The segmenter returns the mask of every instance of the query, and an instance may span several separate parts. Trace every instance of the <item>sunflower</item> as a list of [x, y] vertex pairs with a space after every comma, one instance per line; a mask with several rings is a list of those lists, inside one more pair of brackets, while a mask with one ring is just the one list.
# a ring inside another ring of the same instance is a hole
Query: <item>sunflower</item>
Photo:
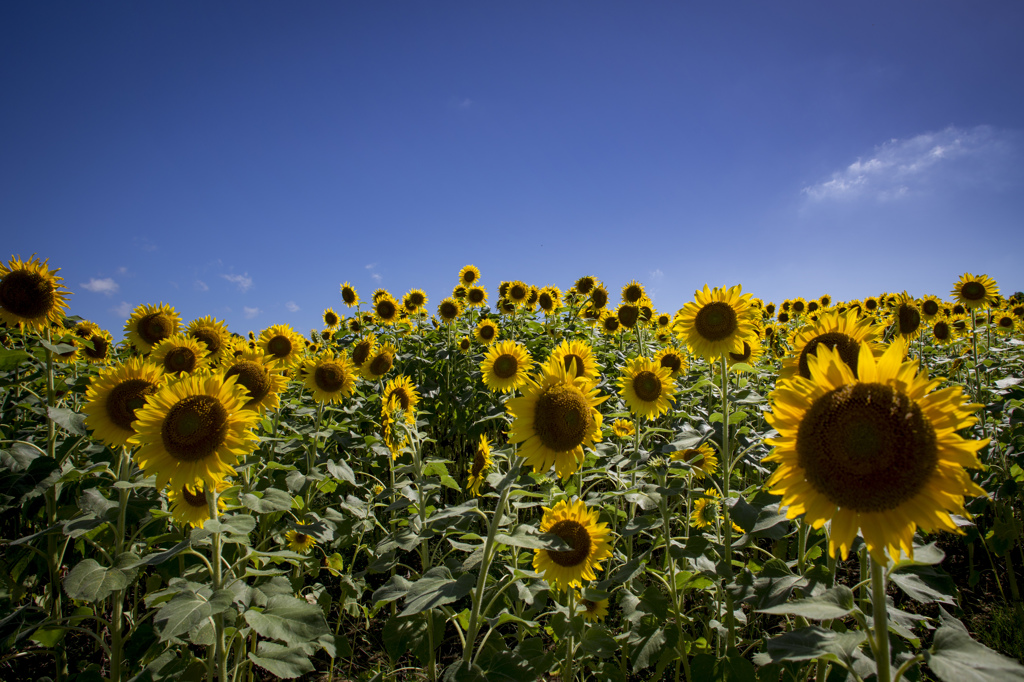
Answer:
[[655, 418], [668, 411], [676, 391], [675, 383], [671, 376], [671, 370], [654, 361], [642, 357], [628, 360], [618, 381], [620, 393], [630, 411], [641, 417]]
[[547, 314], [551, 314], [557, 311], [562, 305], [562, 297], [560, 289], [555, 286], [547, 286], [540, 290], [538, 301], [539, 307]]
[[376, 347], [359, 369], [364, 379], [368, 381], [375, 381], [379, 379], [392, 369], [398, 349], [389, 343]]
[[340, 285], [340, 290], [342, 297], [342, 299], [346, 306], [351, 307], [358, 305], [359, 301], [359, 297], [357, 291], [349, 282]]
[[484, 345], [489, 346], [495, 342], [499, 336], [499, 330], [496, 324], [492, 321], [488, 319], [481, 319], [474, 332], [474, 337]]
[[602, 310], [597, 321], [598, 328], [606, 335], [613, 335], [619, 333], [621, 329], [621, 324], [615, 314], [607, 310]]
[[487, 292], [483, 287], [477, 286], [472, 286], [467, 289], [466, 300], [469, 307], [481, 307], [487, 302], [488, 296]]
[[339, 328], [343, 320], [341, 316], [330, 307], [329, 307], [323, 311], [322, 319], [326, 330], [333, 331]]
[[768, 302], [764, 307], [763, 311], [763, 316], [767, 319], [771, 319], [775, 317], [776, 310], [776, 306], [774, 302]]
[[602, 283], [597, 282], [590, 291], [589, 294], [590, 307], [596, 310], [602, 310], [608, 305], [609, 295], [607, 290]]
[[473, 265], [466, 265], [459, 271], [459, 282], [467, 287], [474, 284], [480, 279], [481, 274], [478, 268]]
[[239, 456], [252, 453], [259, 439], [252, 430], [258, 420], [258, 413], [242, 408], [248, 399], [247, 390], [233, 379], [225, 379], [222, 374], [187, 376], [164, 385], [137, 413], [132, 426], [137, 432], [127, 442], [140, 446], [135, 459], [147, 476], [156, 474], [156, 487], [194, 485], [201, 479], [206, 486], [214, 486], [225, 477], [236, 473], [233, 466]]
[[462, 306], [453, 298], [449, 297], [442, 300], [437, 309], [439, 317], [446, 323], [453, 322], [462, 313]]
[[54, 361], [68, 364], [72, 364], [77, 361], [79, 354], [79, 337], [72, 331], [67, 330], [63, 328], [62, 324], [59, 323], [53, 327], [52, 338], [53, 343], [70, 346], [71, 350], [61, 353], [54, 353], [53, 356]]
[[716, 489], [712, 488], [708, 488], [701, 491], [702, 497], [695, 501], [693, 508], [690, 515], [691, 522], [691, 526], [701, 529], [714, 526], [718, 518], [718, 511], [720, 495]]
[[480, 495], [480, 488], [486, 474], [490, 469], [492, 465], [491, 450], [490, 444], [485, 434], [481, 434], [478, 445], [474, 452], [473, 462], [468, 471], [469, 476], [467, 481], [466, 490], [471, 492], [475, 496]]
[[43, 332], [50, 324], [59, 324], [68, 305], [65, 299], [70, 294], [62, 283], [64, 279], [56, 274], [60, 269], [49, 270], [48, 259], [40, 262], [35, 255], [25, 261], [13, 255], [7, 264], [0, 263], [0, 320], [11, 328], [23, 325], [27, 328]]
[[[193, 527], [202, 527], [206, 520], [211, 518], [205, 492], [201, 486], [195, 485], [185, 485], [169, 488], [167, 492], [168, 502], [172, 518], [180, 524], [187, 524]], [[222, 480], [217, 483], [216, 489], [219, 494], [230, 486], [228, 481]], [[227, 508], [225, 500], [218, 494], [217, 506], [219, 511]]]
[[458, 343], [458, 347], [461, 353], [468, 354], [472, 347], [471, 339], [467, 336], [462, 336]]
[[[762, 345], [757, 335], [744, 339], [743, 344], [743, 353], [738, 353], [730, 352], [726, 355], [727, 361], [730, 367], [742, 363], [752, 366], [756, 363], [762, 354]], [[744, 370], [737, 369], [733, 371], [740, 372]]]
[[492, 391], [506, 393], [513, 391], [529, 381], [529, 372], [534, 364], [525, 346], [509, 340], [499, 342], [488, 348], [480, 367], [485, 385]]
[[567, 340], [561, 342], [552, 352], [548, 362], [561, 363], [567, 371], [571, 364], [575, 362], [575, 372], [577, 376], [583, 376], [595, 382], [600, 378], [592, 347], [587, 342], [580, 340]]
[[807, 325], [793, 332], [789, 344], [793, 350], [794, 356], [784, 359], [779, 375], [780, 379], [790, 378], [797, 375], [810, 379], [809, 365], [809, 357], [815, 354], [820, 347], [826, 347], [839, 353], [841, 358], [849, 365], [856, 375], [857, 363], [861, 345], [867, 345], [877, 355], [881, 355], [881, 349], [876, 340], [881, 336], [882, 328], [869, 317], [859, 318], [853, 310], [843, 314], [836, 312], [825, 313], [814, 325]]
[[627, 303], [636, 304], [647, 296], [643, 286], [635, 280], [632, 280], [622, 288], [622, 301]]
[[280, 403], [280, 393], [284, 391], [288, 381], [281, 371], [274, 369], [266, 363], [264, 355], [260, 351], [246, 350], [225, 365], [225, 378], [237, 377], [235, 381], [247, 391], [247, 399], [242, 408], [260, 413], [276, 409]]
[[616, 310], [615, 315], [622, 327], [629, 329], [633, 329], [637, 324], [640, 318], [640, 308], [636, 305], [628, 303], [621, 303]]
[[600, 397], [593, 381], [585, 377], [570, 375], [562, 364], [549, 363], [538, 377], [530, 379], [521, 397], [511, 399], [506, 404], [506, 409], [513, 418], [509, 433], [509, 443], [522, 443], [520, 453], [537, 473], [545, 472], [554, 464], [558, 476], [563, 479], [574, 473], [580, 468], [585, 457], [583, 448], [601, 440], [602, 416], [595, 407], [608, 398]]
[[898, 296], [892, 311], [891, 323], [895, 326], [895, 332], [908, 341], [915, 339], [922, 334], [922, 316], [914, 300], [904, 291]]
[[208, 352], [207, 361], [212, 365], [219, 365], [229, 346], [230, 333], [225, 323], [210, 316], [206, 316], [194, 320], [187, 325], [185, 333], [190, 337], [205, 344]]
[[830, 554], [846, 557], [859, 528], [871, 555], [880, 563], [885, 563], [885, 548], [896, 559], [901, 549], [912, 558], [914, 529], [959, 531], [949, 514], [968, 515], [963, 506], [964, 495], [982, 495], [985, 491], [971, 481], [964, 467], [981, 468], [976, 454], [989, 440], [966, 440], [955, 432], [977, 423], [972, 415], [982, 405], [968, 404], [960, 386], [936, 390], [941, 380], [929, 380], [926, 372], [918, 372], [917, 361], [902, 362], [906, 343], [897, 339], [877, 361], [866, 344], [861, 346], [856, 377], [839, 355], [824, 347], [809, 361], [811, 378], [798, 377], [780, 382], [772, 395], [773, 411], [765, 417], [780, 435], [766, 442], [776, 449], [765, 459], [780, 464], [768, 482], [772, 493], [781, 495], [789, 519], [804, 513], [806, 522], [817, 528], [831, 520]]
[[382, 399], [385, 403], [395, 399], [399, 406], [407, 415], [406, 419], [409, 424], [415, 424], [415, 414], [420, 398], [415, 385], [409, 376], [399, 375], [388, 382], [385, 386], [382, 393]]
[[828, 294], [824, 294], [818, 298], [817, 301], [821, 308], [828, 308], [831, 306], [832, 302], [831, 296]]
[[167, 374], [192, 374], [205, 368], [208, 364], [207, 358], [208, 354], [205, 344], [181, 332], [164, 340], [154, 346], [149, 359], [154, 364], [158, 366]]
[[507, 298], [500, 298], [496, 303], [495, 307], [502, 315], [511, 315], [516, 311], [517, 307], [514, 302]]
[[718, 469], [718, 460], [714, 451], [708, 442], [704, 442], [696, 448], [690, 448], [673, 452], [671, 454], [671, 459], [677, 461], [681, 461], [691, 466], [692, 473], [698, 478], [702, 479], [708, 476], [714, 475]]
[[819, 311], [821, 307], [817, 301], [813, 299], [808, 301], [806, 307], [806, 311], [808, 314], [815, 313]]
[[1012, 333], [1016, 328], [1017, 320], [1009, 311], [1004, 311], [995, 315], [992, 324], [1000, 333]]
[[672, 317], [669, 313], [658, 313], [653, 317], [656, 327], [660, 330], [665, 330], [671, 327]]
[[356, 379], [355, 368], [345, 353], [337, 355], [332, 351], [328, 350], [314, 357], [306, 359], [302, 366], [301, 370], [304, 377], [303, 384], [311, 393], [315, 401], [325, 403], [340, 403], [344, 397], [352, 395]]
[[660, 350], [653, 358], [654, 362], [663, 368], [667, 368], [671, 374], [671, 378], [674, 379], [681, 375], [686, 369], [688, 364], [684, 354], [674, 347], [669, 346]]
[[518, 308], [522, 308], [527, 306], [531, 288], [522, 281], [516, 280], [509, 284], [507, 298]]
[[756, 334], [749, 303], [750, 294], [742, 294], [740, 285], [726, 289], [720, 288], [710, 289], [706, 284], [702, 291], [695, 291], [696, 301], [687, 303], [677, 315], [677, 335], [684, 340], [693, 353], [711, 361], [725, 353], [743, 353], [743, 341]]
[[526, 304], [526, 308], [532, 311], [536, 308], [539, 298], [540, 291], [535, 285], [530, 285], [530, 290], [527, 299]]
[[597, 281], [592, 276], [582, 276], [575, 282], [574, 287], [578, 293], [584, 296], [588, 296], [593, 288], [597, 285]]
[[956, 283], [951, 293], [957, 302], [969, 310], [984, 307], [990, 304], [999, 293], [997, 283], [987, 275], [976, 276], [965, 272]]
[[635, 435], [635, 429], [634, 422], [627, 419], [619, 418], [614, 421], [612, 425], [612, 432], [617, 437], [626, 439], [631, 438]]
[[376, 317], [376, 321], [381, 324], [390, 326], [395, 324], [399, 317], [400, 308], [397, 300], [386, 291], [378, 290], [374, 296], [374, 312]]
[[789, 323], [792, 319], [788, 311], [781, 311], [777, 314], [776, 318], [779, 323], [784, 325]]
[[942, 311], [942, 303], [936, 296], [929, 295], [920, 300], [919, 310], [924, 321], [930, 321], [937, 317]]
[[287, 368], [297, 363], [304, 350], [303, 338], [288, 325], [275, 325], [261, 332], [257, 343], [267, 357], [267, 361], [273, 368]]
[[603, 599], [596, 601], [585, 599], [581, 594], [577, 593], [577, 603], [582, 612], [583, 618], [588, 622], [595, 623], [603, 620], [607, 617], [609, 609], [609, 599]]
[[951, 343], [959, 338], [960, 333], [953, 323], [953, 320], [946, 318], [934, 320], [932, 327], [932, 341], [941, 345], [946, 345]]
[[1024, 304], [1014, 303], [1010, 309], [1011, 314], [1012, 314], [1019, 319], [1024, 319]]
[[790, 300], [790, 312], [795, 316], [803, 315], [807, 311], [807, 303], [804, 298], [798, 297]]
[[99, 330], [86, 338], [92, 345], [91, 349], [88, 345], [83, 345], [81, 351], [87, 361], [92, 364], [104, 364], [109, 360], [111, 350], [113, 346], [113, 340], [111, 334], [104, 330]]
[[137, 411], [155, 394], [164, 380], [161, 370], [153, 364], [145, 362], [142, 358], [133, 358], [124, 363], [107, 368], [91, 379], [85, 395], [86, 404], [82, 410], [86, 414], [85, 424], [101, 442], [113, 448], [124, 446], [129, 438], [136, 434], [133, 425]]
[[605, 523], [598, 523], [599, 514], [598, 510], [588, 510], [584, 501], [580, 500], [570, 503], [559, 501], [553, 508], [545, 507], [539, 530], [543, 533], [551, 533], [562, 539], [571, 549], [563, 551], [543, 549], [535, 550], [533, 561], [534, 571], [543, 574], [546, 581], [557, 589], [565, 590], [575, 587], [582, 587], [582, 580], [596, 580], [595, 570], [603, 570], [599, 563], [611, 556], [610, 531]]
[[351, 354], [351, 360], [356, 368], [361, 368], [373, 356], [376, 349], [376, 337], [373, 333], [369, 333], [361, 338], [353, 344]]
[[285, 536], [288, 548], [294, 552], [301, 554], [305, 554], [309, 552], [316, 543], [315, 538], [308, 534], [295, 530], [287, 530]]
[[140, 305], [134, 309], [124, 328], [129, 342], [143, 354], [147, 354], [161, 341], [178, 333], [180, 325], [180, 317], [173, 307], [161, 303], [159, 306], [147, 305]]

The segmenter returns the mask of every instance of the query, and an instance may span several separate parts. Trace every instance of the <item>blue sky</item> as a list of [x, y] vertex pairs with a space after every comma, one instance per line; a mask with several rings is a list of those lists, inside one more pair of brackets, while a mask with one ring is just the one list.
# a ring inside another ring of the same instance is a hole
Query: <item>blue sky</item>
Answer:
[[305, 334], [328, 305], [343, 313], [338, 284], [350, 280], [365, 299], [381, 286], [400, 296], [414, 286], [426, 290], [433, 308], [450, 291], [463, 264], [477, 264], [492, 295], [503, 278], [567, 288], [584, 273], [601, 278], [614, 293], [633, 277], [645, 284], [659, 310], [676, 311], [701, 287], [739, 284], [765, 301], [827, 293], [841, 300], [892, 291], [946, 295], [962, 272], [990, 274], [1007, 294], [1022, 287], [1024, 191], [1024, 4], [1018, 2], [706, 3], [656, 2], [418, 2], [0, 3], [0, 257], [37, 253], [65, 276], [72, 311], [118, 334], [132, 306], [168, 302], [187, 320], [212, 314], [240, 333], [286, 322]]

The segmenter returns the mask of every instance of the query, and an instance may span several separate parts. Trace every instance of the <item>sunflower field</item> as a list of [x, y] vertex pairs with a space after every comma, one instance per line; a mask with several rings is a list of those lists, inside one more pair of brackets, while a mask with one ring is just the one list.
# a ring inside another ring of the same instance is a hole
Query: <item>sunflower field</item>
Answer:
[[991, 277], [965, 274], [941, 295], [884, 294], [837, 302], [827, 295], [766, 303], [736, 287], [702, 288], [679, 312], [658, 312], [636, 280], [614, 293], [591, 275], [565, 290], [513, 281], [489, 291], [471, 264], [453, 276], [453, 292], [432, 307], [424, 290], [397, 297], [381, 288], [365, 300], [346, 282], [320, 328], [304, 335], [283, 324], [241, 337], [212, 316], [184, 322], [171, 304], [139, 305], [116, 336], [74, 315], [59, 272], [34, 256], [0, 265], [0, 680], [152, 681], [167, 680], [487, 680], [988, 681], [1024, 679], [1024, 610], [1020, 590], [1024, 423], [1024, 294], [1003, 297]]

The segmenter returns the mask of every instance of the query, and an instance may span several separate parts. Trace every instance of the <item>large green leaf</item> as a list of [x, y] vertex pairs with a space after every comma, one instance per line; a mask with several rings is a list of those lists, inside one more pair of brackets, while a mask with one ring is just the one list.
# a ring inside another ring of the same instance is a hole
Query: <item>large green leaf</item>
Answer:
[[280, 678], [291, 679], [299, 677], [314, 670], [314, 666], [310, 663], [308, 655], [304, 649], [300, 647], [285, 646], [271, 642], [262, 641], [259, 645], [256, 654], [249, 652], [248, 657], [253, 663]]
[[116, 590], [124, 589], [130, 585], [137, 572], [138, 557], [131, 554], [122, 554], [115, 567], [106, 568], [93, 559], [85, 559], [74, 567], [64, 579], [64, 590], [70, 598], [84, 601], [93, 602], [103, 599]]
[[22, 363], [34, 357], [29, 353], [22, 350], [10, 350], [0, 347], [0, 371], [10, 371], [15, 369]]
[[497, 533], [495, 537], [496, 541], [506, 545], [532, 549], [546, 549], [554, 551], [569, 551], [573, 549], [559, 537], [549, 533], [541, 533], [531, 526], [521, 524], [515, 527], [510, 534]]
[[901, 588], [908, 596], [922, 603], [938, 602], [955, 605], [956, 585], [950, 576], [938, 566], [924, 565], [915, 565], [906, 567], [897, 572], [893, 571], [890, 575], [891, 581]]
[[450, 571], [445, 567], [436, 567], [431, 569], [411, 585], [407, 594], [406, 608], [399, 614], [404, 617], [410, 616], [435, 607], [453, 602], [469, 594], [472, 590], [476, 581], [476, 575], [468, 572], [461, 575], [457, 580], [452, 578]]
[[751, 662], [737, 655], [733, 655], [722, 658], [717, 658], [708, 654], [699, 654], [693, 658], [690, 665], [692, 680], [714, 680], [718, 682], [756, 682], [756, 670]]
[[963, 624], [943, 612], [943, 625], [936, 631], [931, 649], [925, 653], [926, 662], [935, 674], [945, 682], [1002, 682], [1010, 680], [1024, 680], [1024, 668], [1018, 662], [999, 653], [972, 639]]
[[81, 436], [87, 435], [87, 431], [85, 427], [85, 416], [67, 408], [49, 407], [48, 412], [49, 417], [57, 424], [74, 435]]
[[196, 628], [211, 616], [212, 610], [208, 600], [193, 590], [181, 590], [172, 599], [162, 606], [154, 617], [154, 623], [160, 635], [160, 640], [164, 641], [179, 636]]
[[239, 499], [242, 505], [251, 510], [261, 514], [270, 513], [280, 511], [286, 511], [292, 508], [292, 496], [282, 490], [275, 488], [267, 488], [258, 494], [248, 493], [242, 495]]
[[326, 649], [333, 656], [333, 636], [321, 610], [318, 606], [288, 595], [278, 595], [268, 599], [266, 607], [262, 610], [254, 609], [247, 610], [244, 615], [245, 620], [256, 632], [265, 637], [280, 640], [292, 647], [315, 642]]
[[815, 626], [809, 626], [785, 633], [768, 641], [766, 654], [759, 654], [754, 661], [760, 665], [785, 661], [803, 661], [829, 657], [833, 657], [848, 662], [852, 661], [853, 653], [866, 639], [866, 635], [860, 630], [845, 633], [841, 633]]
[[847, 586], [838, 586], [830, 589], [817, 596], [796, 600], [776, 606], [758, 610], [761, 612], [778, 615], [796, 615], [815, 620], [823, 620], [843, 617], [854, 611], [856, 607], [853, 592]]

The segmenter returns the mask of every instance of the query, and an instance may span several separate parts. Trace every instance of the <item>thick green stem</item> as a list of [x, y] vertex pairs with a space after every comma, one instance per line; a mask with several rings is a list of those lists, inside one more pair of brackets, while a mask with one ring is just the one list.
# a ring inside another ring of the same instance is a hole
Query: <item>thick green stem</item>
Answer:
[[[222, 612], [214, 616], [215, 634], [215, 652], [214, 661], [208, 663], [208, 676], [212, 680], [212, 667], [216, 665], [218, 682], [227, 682], [227, 654], [225, 646], [224, 616]], [[212, 552], [211, 561], [213, 589], [215, 593], [223, 587], [222, 558], [222, 539], [220, 531], [212, 534]], [[218, 494], [214, 486], [205, 485], [205, 491], [210, 516], [215, 522], [218, 518], [217, 499]]]
[[574, 647], [574, 622], [576, 618], [575, 609], [575, 589], [570, 587], [567, 591], [568, 597], [568, 608], [570, 625], [567, 631], [566, 654], [562, 679], [572, 682], [574, 681], [574, 671], [573, 667], [574, 659], [573, 651]]
[[[110, 625], [111, 638], [110, 679], [114, 682], [121, 682], [122, 676], [123, 622], [124, 590], [115, 590], [112, 596], [113, 601]], [[127, 503], [131, 490], [123, 486], [119, 490], [119, 507], [116, 534], [115, 538], [116, 544], [115, 561], [125, 552], [125, 534]], [[121, 448], [117, 471], [118, 482], [126, 482], [130, 477], [130, 462], [127, 448]]]
[[875, 655], [879, 682], [891, 682], [889, 637], [886, 598], [884, 566], [870, 557], [873, 616], [873, 638], [875, 645]]
[[723, 434], [722, 439], [723, 483], [722, 499], [723, 521], [723, 557], [725, 574], [722, 583], [726, 607], [727, 649], [727, 654], [735, 649], [736, 643], [735, 628], [736, 628], [732, 597], [727, 588], [733, 579], [732, 552], [732, 524], [729, 504], [732, 469], [733, 465], [730, 447], [728, 387], [728, 362], [723, 354], [720, 359], [721, 375], [721, 393]]

